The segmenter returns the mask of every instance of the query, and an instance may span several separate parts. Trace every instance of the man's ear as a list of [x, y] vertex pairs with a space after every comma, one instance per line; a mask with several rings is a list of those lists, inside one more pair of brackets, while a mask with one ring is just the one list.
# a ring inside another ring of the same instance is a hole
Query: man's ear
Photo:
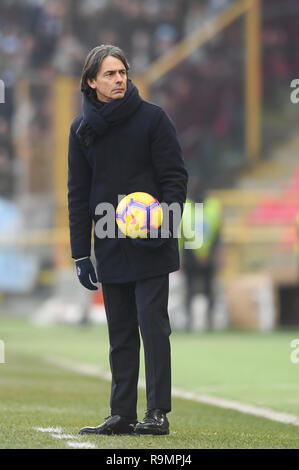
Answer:
[[87, 82], [90, 87], [94, 89], [96, 88], [95, 80], [93, 79], [87, 79]]

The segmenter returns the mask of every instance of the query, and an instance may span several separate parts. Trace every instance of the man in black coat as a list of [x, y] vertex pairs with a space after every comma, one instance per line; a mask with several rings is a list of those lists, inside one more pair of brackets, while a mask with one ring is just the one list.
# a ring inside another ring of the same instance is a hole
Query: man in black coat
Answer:
[[[111, 400], [111, 415], [101, 426], [81, 428], [80, 433], [119, 434], [135, 432], [146, 434], [169, 434], [169, 425], [166, 415], [171, 409], [171, 369], [169, 336], [171, 332], [168, 314], [169, 273], [179, 269], [178, 241], [175, 234], [177, 228], [173, 217], [166, 229], [159, 230], [154, 237], [132, 239], [120, 235], [116, 227], [113, 238], [99, 229], [105, 215], [101, 209], [101, 204], [109, 203], [116, 209], [120, 196], [137, 191], [149, 193], [167, 206], [175, 202], [182, 212], [185, 203], [188, 177], [174, 126], [162, 108], [141, 98], [136, 87], [128, 77], [129, 65], [123, 52], [115, 46], [101, 45], [91, 50], [86, 59], [81, 78], [81, 90], [83, 94], [83, 113], [73, 121], [70, 130], [68, 164], [68, 201], [71, 249], [80, 282], [88, 289], [97, 289], [97, 281], [101, 282], [107, 319], [110, 345], [110, 363], [112, 375]], [[137, 386], [139, 371], [139, 354], [140, 346], [139, 327], [142, 336], [145, 356], [147, 411], [143, 421], [137, 423]], [[94, 235], [94, 249], [96, 261], [96, 272], [90, 259], [92, 230]]]

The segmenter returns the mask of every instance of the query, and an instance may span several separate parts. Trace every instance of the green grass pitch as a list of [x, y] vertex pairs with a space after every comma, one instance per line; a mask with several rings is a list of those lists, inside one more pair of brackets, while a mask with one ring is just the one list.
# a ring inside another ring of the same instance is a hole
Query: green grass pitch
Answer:
[[[299, 448], [299, 426], [280, 423], [248, 414], [173, 397], [173, 411], [168, 415], [172, 432], [167, 436], [78, 436], [78, 429], [83, 426], [100, 424], [109, 413], [110, 383], [98, 377], [83, 375], [48, 362], [48, 357], [59, 357], [82, 363], [94, 364], [108, 370], [108, 342], [106, 326], [59, 326], [41, 327], [31, 324], [28, 320], [15, 317], [0, 316], [0, 338], [5, 344], [5, 364], [0, 364], [0, 448], [49, 449], [71, 448], [78, 446], [102, 449], [222, 449]], [[291, 362], [291, 341], [299, 336], [298, 329], [265, 334], [250, 332], [227, 331], [196, 334], [173, 332], [171, 337], [173, 364], [173, 386], [196, 393], [225, 398], [299, 415], [299, 365]], [[138, 417], [142, 419], [146, 407], [145, 390], [139, 390]], [[145, 376], [142, 363], [141, 376]]]

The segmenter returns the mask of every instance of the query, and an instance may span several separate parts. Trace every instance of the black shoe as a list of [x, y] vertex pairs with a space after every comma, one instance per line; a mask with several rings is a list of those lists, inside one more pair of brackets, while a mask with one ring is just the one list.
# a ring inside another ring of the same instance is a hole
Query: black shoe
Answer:
[[144, 419], [135, 426], [135, 434], [143, 434], [164, 435], [169, 434], [169, 424], [168, 420], [164, 411], [159, 409], [151, 409], [146, 412]]
[[133, 419], [124, 417], [117, 415], [109, 416], [104, 423], [98, 426], [94, 427], [85, 427], [79, 430], [79, 434], [102, 434], [106, 435], [119, 434], [132, 434], [137, 423], [137, 419]]

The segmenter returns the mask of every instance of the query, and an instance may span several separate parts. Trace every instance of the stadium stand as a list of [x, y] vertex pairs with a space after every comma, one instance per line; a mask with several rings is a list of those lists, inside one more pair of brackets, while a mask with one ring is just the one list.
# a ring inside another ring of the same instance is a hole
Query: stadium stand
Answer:
[[[79, 76], [86, 52], [96, 44], [108, 42], [121, 45], [130, 59], [133, 75], [140, 74], [152, 62], [209, 18], [232, 2], [225, 0], [214, 0], [199, 2], [192, 0], [163, 1], [159, 0], [96, 0], [61, 2], [54, 0], [3, 0], [0, 7], [0, 74], [6, 85], [7, 99], [11, 106], [5, 106], [6, 116], [1, 115], [0, 128], [0, 162], [3, 174], [14, 174], [13, 157], [16, 152], [13, 148], [12, 129], [12, 117], [16, 103], [16, 85], [25, 77], [29, 78], [31, 90], [28, 102], [31, 108], [30, 124], [34, 138], [41, 141], [45, 137], [43, 130], [47, 123], [47, 104], [43, 105], [41, 101], [44, 94], [42, 83], [49, 83], [57, 75]], [[181, 63], [152, 87], [151, 98], [164, 105], [175, 122], [181, 138], [187, 163], [192, 174], [201, 175], [209, 187], [230, 187], [246, 162], [244, 156], [244, 99], [242, 71], [244, 63], [244, 28], [243, 19], [239, 19], [205, 46]], [[263, 157], [268, 154], [273, 142], [290, 132], [289, 119], [280, 119], [288, 113], [283, 108], [290, 80], [299, 74], [299, 34], [296, 25], [298, 18], [298, 6], [296, 1], [264, 0], [263, 5], [263, 68], [262, 91], [264, 123], [263, 128]], [[49, 191], [48, 171], [44, 172], [35, 161], [35, 172], [42, 172], [36, 179], [40, 184], [39, 190]], [[2, 194], [13, 191], [13, 184], [5, 189], [8, 179], [2, 176]], [[9, 143], [3, 134], [11, 136]], [[283, 2], [284, 9], [279, 8]]]

